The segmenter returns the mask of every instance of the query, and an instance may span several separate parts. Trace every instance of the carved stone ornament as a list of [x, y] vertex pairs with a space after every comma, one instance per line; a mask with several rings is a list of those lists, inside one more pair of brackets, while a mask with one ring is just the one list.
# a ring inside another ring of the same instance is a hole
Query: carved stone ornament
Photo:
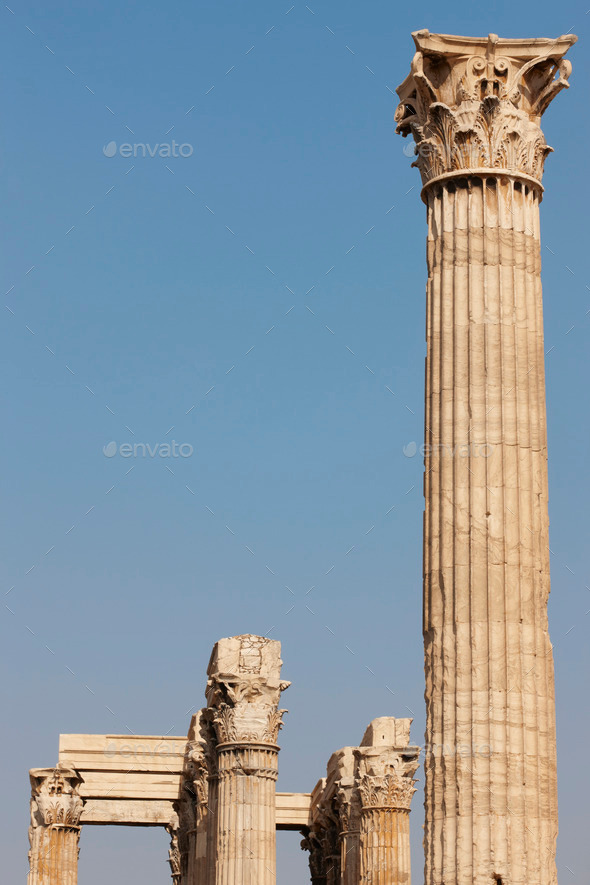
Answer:
[[183, 779], [183, 787], [193, 798], [198, 807], [206, 806], [208, 799], [208, 786], [209, 776], [213, 773], [215, 755], [212, 739], [210, 717], [207, 709], [199, 711], [193, 715], [189, 729], [185, 757]]
[[357, 780], [360, 799], [363, 809], [375, 807], [405, 810], [410, 810], [412, 797], [415, 791], [413, 777], [419, 765], [419, 747], [411, 746], [401, 748], [378, 746], [360, 746], [355, 752], [357, 763]]
[[323, 843], [324, 839], [324, 835], [321, 831], [311, 830], [301, 842], [301, 849], [305, 851], [309, 852], [309, 866], [312, 883], [325, 878], [327, 866]]
[[415, 792], [414, 781], [411, 777], [401, 777], [395, 773], [381, 776], [364, 775], [359, 782], [359, 790], [363, 808], [383, 808], [405, 810], [410, 811], [412, 797]]
[[31, 808], [31, 826], [49, 826], [78, 827], [83, 808], [83, 801], [79, 794], [78, 789], [81, 779], [76, 771], [59, 763], [55, 769], [33, 769], [30, 773], [32, 791]]
[[567, 86], [572, 64], [562, 57], [577, 39], [572, 34], [554, 39], [525, 40], [500, 38], [492, 33], [485, 39], [430, 34], [426, 29], [412, 33], [417, 51], [412, 61], [410, 74], [397, 90], [400, 100], [395, 116], [398, 133], [414, 136], [416, 159], [413, 165], [418, 167], [424, 185], [443, 175], [470, 171], [499, 170], [541, 182], [545, 156], [553, 150], [546, 143], [540, 125], [540, 117], [556, 94]]
[[256, 743], [276, 745], [285, 710], [278, 709], [281, 693], [291, 684], [280, 680], [281, 659], [279, 642], [256, 636], [246, 635], [222, 640], [215, 645], [208, 671], [207, 699], [219, 743]]
[[183, 865], [178, 833], [172, 826], [166, 828], [171, 835], [170, 845], [168, 853], [168, 862], [170, 866], [172, 880], [174, 885], [180, 885], [182, 874], [182, 869]]

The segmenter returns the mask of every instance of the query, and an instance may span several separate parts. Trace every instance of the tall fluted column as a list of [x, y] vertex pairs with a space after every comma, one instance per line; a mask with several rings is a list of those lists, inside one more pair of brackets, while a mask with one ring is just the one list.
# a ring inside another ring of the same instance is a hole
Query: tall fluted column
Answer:
[[80, 778], [75, 770], [59, 765], [53, 769], [31, 769], [30, 776], [32, 790], [31, 801], [31, 822], [29, 833], [30, 844], [28, 885], [77, 885], [80, 821], [83, 806], [83, 802], [78, 793]]
[[562, 57], [576, 38], [568, 35], [554, 40], [503, 40], [434, 35], [422, 30], [413, 35], [417, 50], [410, 74], [398, 90], [401, 101], [396, 116], [400, 133], [414, 136], [428, 219], [428, 244], [424, 554], [424, 624], [427, 724], [425, 820], [425, 885], [555, 885], [555, 845], [557, 833], [556, 755], [553, 661], [547, 621], [549, 582], [546, 426], [539, 223], [543, 162], [548, 152], [539, 119], [554, 96], [566, 86], [571, 66]]
[[280, 694], [289, 684], [280, 680], [280, 643], [263, 637], [247, 635], [218, 641], [214, 648], [208, 670], [207, 698], [217, 736], [217, 788], [215, 885], [276, 885], [276, 827], [275, 794], [278, 771], [278, 752], [277, 739], [284, 711], [279, 709]]

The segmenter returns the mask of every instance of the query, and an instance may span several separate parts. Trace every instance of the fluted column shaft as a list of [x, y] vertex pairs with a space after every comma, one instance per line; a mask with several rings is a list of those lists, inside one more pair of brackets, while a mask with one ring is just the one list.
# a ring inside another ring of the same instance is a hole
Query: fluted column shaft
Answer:
[[178, 804], [179, 844], [181, 859], [181, 885], [212, 885], [214, 881], [214, 872], [211, 876], [208, 871], [209, 856], [214, 854], [215, 835], [210, 823], [214, 808], [214, 798], [210, 783], [212, 779], [215, 784], [216, 759], [215, 746], [215, 738], [209, 715], [206, 709], [202, 709], [193, 715], [187, 737], [181, 796]]
[[[199, 870], [204, 872], [205, 876], [203, 879], [204, 885], [212, 885], [216, 880], [216, 857], [217, 831], [218, 807], [218, 778], [216, 774], [209, 778], [208, 787], [208, 811], [205, 819], [206, 829], [206, 845], [203, 845], [203, 837], [199, 844], [201, 849], [200, 853], [204, 853], [206, 859], [201, 859], [199, 866]], [[201, 884], [197, 878], [197, 885]]]
[[325, 779], [318, 784], [311, 797], [310, 819], [312, 823], [302, 846], [310, 851], [310, 866], [312, 881], [328, 885], [410, 885], [410, 860], [409, 817], [420, 748], [409, 744], [411, 719], [380, 717], [369, 723], [359, 747], [344, 747], [330, 756]]
[[426, 795], [426, 882], [430, 885], [470, 885], [497, 881], [514, 885], [549, 885], [556, 881], [554, 860], [557, 818], [555, 724], [552, 653], [547, 622], [549, 579], [545, 398], [539, 231], [539, 189], [507, 176], [489, 174], [433, 184], [424, 191], [428, 210], [428, 249], [424, 553], [424, 622], [427, 722]]
[[279, 709], [280, 696], [290, 683], [281, 680], [280, 642], [263, 637], [247, 634], [220, 640], [214, 647], [208, 669], [207, 700], [209, 717], [215, 733], [216, 772], [215, 803], [212, 819], [215, 841], [215, 874], [209, 885], [276, 885], [276, 782], [278, 774], [278, 736], [285, 711]]
[[29, 856], [30, 869], [28, 877], [28, 885], [77, 885], [78, 851], [80, 827], [56, 824], [35, 827], [35, 834], [31, 841], [31, 850]]
[[77, 789], [81, 781], [76, 771], [61, 764], [52, 769], [32, 769], [30, 773], [31, 791], [29, 839], [30, 843], [28, 885], [77, 885], [80, 821], [83, 805]]
[[359, 881], [360, 871], [359, 867], [360, 861], [360, 831], [356, 823], [357, 829], [346, 830], [341, 833], [341, 859], [340, 864], [342, 885], [358, 885]]
[[217, 805], [216, 885], [276, 885], [276, 825], [275, 794], [278, 771], [278, 748], [267, 745], [256, 745], [230, 744], [219, 747], [218, 764], [219, 771]]
[[577, 37], [506, 39], [492, 33], [483, 38], [431, 33], [425, 29], [412, 34], [416, 48], [408, 76], [398, 88], [397, 132], [413, 136], [428, 216], [428, 251], [424, 517], [424, 627], [427, 722], [425, 770], [425, 885], [557, 885], [555, 862], [557, 820], [555, 711], [552, 649], [548, 634], [549, 556], [546, 428], [539, 219], [544, 161], [550, 151], [541, 128], [541, 118], [551, 101], [568, 87], [572, 66], [564, 57]]
[[197, 805], [197, 815], [195, 832], [193, 836], [189, 867], [189, 885], [208, 885], [207, 874], [208, 848], [208, 836], [210, 811], [207, 807]]
[[361, 814], [360, 845], [360, 876], [358, 880], [362, 885], [410, 885], [410, 862], [409, 815], [407, 811], [389, 808], [365, 808]]

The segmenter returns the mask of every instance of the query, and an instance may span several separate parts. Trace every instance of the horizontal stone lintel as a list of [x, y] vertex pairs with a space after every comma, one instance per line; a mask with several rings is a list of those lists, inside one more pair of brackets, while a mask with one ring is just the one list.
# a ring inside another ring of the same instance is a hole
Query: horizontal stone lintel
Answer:
[[[86, 798], [80, 824], [85, 825], [158, 826], [166, 826], [172, 819], [174, 812], [174, 802], [170, 799], [127, 798], [123, 799], [103, 798]], [[291, 830], [298, 831], [310, 824], [311, 793], [276, 793], [276, 830]]]

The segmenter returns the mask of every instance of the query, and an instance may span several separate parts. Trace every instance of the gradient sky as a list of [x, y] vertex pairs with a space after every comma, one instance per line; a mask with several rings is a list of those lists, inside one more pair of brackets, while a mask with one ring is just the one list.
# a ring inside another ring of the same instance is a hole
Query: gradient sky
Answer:
[[[558, 96], [543, 120], [547, 139], [557, 150], [547, 161], [542, 217], [550, 468], [552, 579], [550, 622], [556, 662], [560, 808], [560, 885], [586, 885], [590, 860], [587, 747], [590, 604], [588, 370], [590, 287], [588, 240], [588, 10], [581, 3], [410, 4], [314, 0], [309, 5], [271, 2], [15, 2], [1, 9], [3, 270], [2, 358], [4, 383], [2, 634], [4, 669], [2, 880], [23, 883], [27, 868], [28, 768], [56, 763], [59, 732], [185, 734], [191, 711], [203, 704], [206, 662], [216, 638], [250, 631], [282, 640], [286, 693], [279, 790], [311, 790], [332, 751], [359, 742], [368, 721], [381, 715], [414, 716], [413, 739], [422, 744], [424, 721], [421, 622], [422, 459], [403, 455], [403, 446], [422, 440], [426, 229], [418, 175], [394, 131], [395, 87], [406, 77], [413, 52], [411, 30], [520, 37], [578, 33], [571, 90]], [[81, 840], [80, 885], [168, 882], [166, 834], [155, 830], [86, 828]], [[279, 885], [306, 882], [306, 862], [295, 833], [279, 837]], [[193, 448], [191, 457], [124, 457], [124, 444], [172, 442]], [[171, 144], [190, 145], [190, 156], [121, 156], [120, 144]], [[416, 795], [411, 819], [414, 882], [422, 882], [422, 795]]]

